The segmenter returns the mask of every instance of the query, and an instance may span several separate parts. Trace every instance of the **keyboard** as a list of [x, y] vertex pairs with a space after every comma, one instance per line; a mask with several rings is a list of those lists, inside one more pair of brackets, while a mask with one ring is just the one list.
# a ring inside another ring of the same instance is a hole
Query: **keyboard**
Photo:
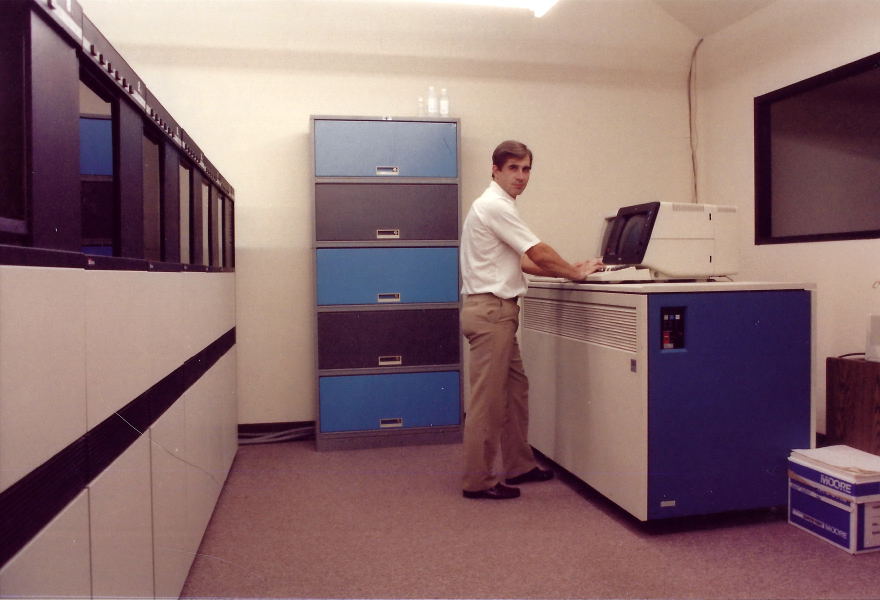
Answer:
[[649, 281], [653, 280], [651, 270], [647, 268], [628, 265], [608, 265], [603, 270], [588, 275], [584, 281], [589, 282], [611, 282], [634, 281]]

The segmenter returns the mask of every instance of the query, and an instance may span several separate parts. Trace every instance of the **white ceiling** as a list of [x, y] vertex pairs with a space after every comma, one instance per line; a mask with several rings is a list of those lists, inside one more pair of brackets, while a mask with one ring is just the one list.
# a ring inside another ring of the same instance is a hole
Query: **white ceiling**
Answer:
[[222, 60], [233, 59], [251, 66], [273, 61], [330, 69], [335, 59], [348, 68], [352, 57], [359, 57], [368, 67], [393, 72], [396, 59], [404, 70], [412, 70], [412, 60], [433, 61], [433, 68], [502, 70], [525, 77], [524, 69], [532, 68], [543, 77], [592, 78], [610, 75], [629, 77], [635, 68], [642, 76], [681, 66], [683, 48], [693, 48], [693, 35], [703, 39], [777, 0], [562, 0], [545, 16], [537, 20], [526, 12], [462, 6], [441, 10], [435, 5], [404, 1], [326, 0], [79, 0], [90, 19], [125, 55], [132, 55], [138, 47], [147, 48], [155, 61], [165, 47], [169, 56], [185, 47], [191, 52], [207, 48], [226, 54]]
[[[775, 2], [775, 0], [652, 0], [660, 8], [700, 37], [704, 37], [716, 32]], [[160, 22], [167, 5], [174, 3], [174, 0], [128, 0], [123, 2], [108, 0], [79, 0], [91, 18], [93, 6], [98, 5], [97, 13], [103, 10], [111, 10], [117, 13], [138, 12], [141, 6], [147, 12], [140, 17], [149, 15]], [[578, 15], [587, 6], [603, 5], [613, 13], [612, 7], [619, 8], [630, 0], [561, 0], [559, 5], [551, 11], [551, 16], [541, 20], [552, 20], [552, 13], [564, 12], [568, 15]], [[222, 10], [223, 3], [210, 0], [187, 0], [199, 5], [201, 13], [209, 10]], [[300, 0], [298, 4], [303, 6], [309, 15], [316, 12], [316, 7], [322, 3], [313, 0]], [[261, 4], [255, 0], [237, 0], [243, 3], [251, 2], [255, 5]], [[280, 0], [264, 0], [263, 4], [269, 4]]]
[[754, 12], [774, 2], [776, 0], [653, 0], [663, 9], [677, 20], [685, 25], [700, 37], [704, 37], [716, 32], [744, 18]]

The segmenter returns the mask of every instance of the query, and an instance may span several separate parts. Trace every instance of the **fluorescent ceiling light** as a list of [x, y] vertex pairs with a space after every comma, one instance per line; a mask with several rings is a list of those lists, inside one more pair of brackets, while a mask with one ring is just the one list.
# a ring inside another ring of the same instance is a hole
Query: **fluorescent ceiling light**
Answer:
[[529, 4], [528, 8], [532, 11], [535, 17], [541, 17], [544, 15], [556, 4], [558, 0], [532, 0]]
[[557, 0], [445, 0], [446, 2], [483, 6], [493, 6], [515, 8], [528, 9], [533, 13], [535, 17], [541, 17], [545, 14], [556, 4]]
[[509, 8], [526, 9], [531, 11], [535, 17], [542, 17], [556, 4], [558, 0], [399, 0], [410, 2], [423, 2], [453, 4], [461, 4], [477, 6], [492, 6], [504, 8]]

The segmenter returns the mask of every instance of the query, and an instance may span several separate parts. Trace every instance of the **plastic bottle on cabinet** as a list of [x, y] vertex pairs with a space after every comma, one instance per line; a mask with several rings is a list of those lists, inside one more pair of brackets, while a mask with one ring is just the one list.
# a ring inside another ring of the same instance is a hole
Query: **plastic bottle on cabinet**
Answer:
[[435, 88], [434, 86], [429, 86], [428, 90], [427, 103], [427, 111], [429, 116], [436, 116], [438, 113], [438, 99]]
[[439, 110], [440, 116], [444, 117], [448, 117], [450, 112], [450, 107], [448, 93], [446, 88], [441, 88], [439, 100]]

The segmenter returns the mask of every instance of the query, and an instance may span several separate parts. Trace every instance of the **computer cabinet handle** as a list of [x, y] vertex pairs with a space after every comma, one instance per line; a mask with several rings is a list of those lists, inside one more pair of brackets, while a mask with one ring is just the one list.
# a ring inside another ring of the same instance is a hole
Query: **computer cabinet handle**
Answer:
[[378, 293], [377, 296], [377, 303], [395, 303], [401, 301], [401, 293]]
[[377, 229], [376, 232], [376, 239], [400, 239], [400, 229]]
[[400, 355], [389, 355], [385, 356], [378, 356], [378, 366], [401, 366], [403, 363], [403, 357]]
[[404, 421], [400, 416], [396, 418], [380, 418], [379, 423], [380, 428], [396, 428], [403, 427]]
[[376, 166], [376, 176], [395, 176], [399, 175], [400, 170], [398, 166]]

